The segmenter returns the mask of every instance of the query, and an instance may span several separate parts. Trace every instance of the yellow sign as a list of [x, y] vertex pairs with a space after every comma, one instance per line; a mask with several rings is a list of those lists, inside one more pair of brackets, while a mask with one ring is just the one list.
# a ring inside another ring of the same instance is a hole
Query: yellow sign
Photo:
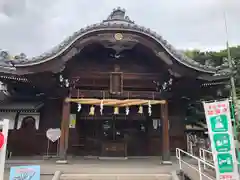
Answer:
[[139, 112], [139, 114], [143, 114], [143, 106], [139, 106], [138, 114]]
[[118, 107], [114, 107], [114, 112], [115, 116], [117, 114], [119, 114], [119, 108]]
[[75, 128], [76, 126], [76, 114], [70, 114], [69, 128]]
[[92, 106], [91, 105], [89, 115], [92, 115], [92, 117], [95, 113], [95, 108], [96, 107]]

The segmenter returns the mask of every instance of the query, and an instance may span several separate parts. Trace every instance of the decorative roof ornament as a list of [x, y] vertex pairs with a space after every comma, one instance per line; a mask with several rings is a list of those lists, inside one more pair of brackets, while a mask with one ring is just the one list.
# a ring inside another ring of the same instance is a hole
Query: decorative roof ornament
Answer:
[[124, 21], [129, 23], [134, 24], [134, 21], [131, 21], [129, 17], [125, 15], [126, 11], [126, 10], [120, 7], [113, 9], [112, 13], [108, 16], [107, 20], [102, 21], [104, 22], [111, 21]]
[[9, 53], [7, 51], [1, 50], [0, 51], [0, 60], [4, 60], [11, 59], [9, 57]]
[[8, 51], [0, 50], [0, 61], [15, 61], [15, 60], [20, 62], [22, 61], [26, 61], [28, 60], [26, 55], [24, 53], [20, 53], [19, 55], [12, 56]]
[[19, 53], [21, 54], [14, 56], [15, 61], [16, 60], [21, 60], [19, 61], [23, 60], [21, 61], [27, 60], [27, 56], [23, 53]]

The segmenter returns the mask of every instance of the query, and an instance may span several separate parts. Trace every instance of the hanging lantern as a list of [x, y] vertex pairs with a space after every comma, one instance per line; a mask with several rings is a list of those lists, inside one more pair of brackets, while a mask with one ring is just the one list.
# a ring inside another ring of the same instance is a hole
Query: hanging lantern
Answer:
[[92, 106], [91, 105], [89, 115], [94, 115], [95, 113], [95, 108], [96, 107]]
[[101, 100], [100, 107], [100, 113], [102, 116], [103, 112], [103, 100]]
[[117, 114], [119, 114], [119, 108], [118, 107], [114, 107], [114, 112], [115, 116]]
[[143, 114], [143, 106], [139, 106], [138, 114], [139, 112], [139, 114]]
[[150, 117], [152, 114], [151, 103], [152, 102], [148, 101], [148, 113]]
[[125, 110], [126, 115], [129, 115], [130, 110], [128, 106], [127, 106]]
[[78, 102], [77, 112], [80, 112], [82, 107], [81, 106], [80, 102], [79, 104]]

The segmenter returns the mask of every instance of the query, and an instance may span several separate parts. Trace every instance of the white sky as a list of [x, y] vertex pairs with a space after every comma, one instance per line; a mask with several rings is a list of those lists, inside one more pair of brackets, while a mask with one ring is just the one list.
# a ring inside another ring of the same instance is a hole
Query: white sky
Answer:
[[126, 9], [128, 16], [138, 24], [156, 31], [178, 49], [192, 49], [197, 48], [203, 50], [209, 49], [214, 50], [218, 50], [224, 48], [226, 39], [224, 24], [224, 11], [226, 11], [230, 45], [235, 45], [240, 44], [240, 0], [0, 0], [0, 48], [9, 51], [13, 54], [23, 52], [30, 56], [38, 55], [49, 50], [54, 46], [58, 44], [73, 33], [83, 27], [106, 19], [113, 9], [119, 6]]

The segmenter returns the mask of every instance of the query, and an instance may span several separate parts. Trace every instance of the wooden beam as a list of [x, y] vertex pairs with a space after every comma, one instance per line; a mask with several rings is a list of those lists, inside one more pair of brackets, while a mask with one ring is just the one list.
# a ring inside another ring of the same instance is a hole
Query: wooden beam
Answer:
[[112, 95], [108, 92], [110, 91], [89, 90], [81, 90], [73, 88], [71, 91], [71, 98], [97, 98], [101, 99], [105, 98], [105, 99], [109, 98], [109, 99], [113, 98], [122, 99], [145, 99], [149, 100], [158, 99], [162, 99], [162, 96], [160, 92], [148, 91], [124, 91], [122, 94], [118, 95]]
[[69, 134], [69, 126], [70, 110], [70, 103], [65, 101], [64, 99], [63, 101], [62, 116], [61, 125], [61, 129], [60, 146], [60, 160], [62, 160], [66, 161], [67, 157], [68, 142]]
[[[105, 79], [101, 80], [102, 79], [96, 80], [90, 80], [83, 79], [85, 80], [79, 80], [79, 81], [74, 83], [74, 86], [77, 87], [81, 88], [94, 87], [96, 89], [109, 89], [110, 84], [109, 79]], [[124, 80], [123, 83], [123, 88], [126, 89], [132, 88], [133, 89], [145, 89], [154, 90], [156, 89], [156, 85], [151, 81], [149, 80], [139, 79], [137, 80]]]
[[[71, 80], [80, 79], [109, 79], [110, 77], [110, 73], [112, 72], [93, 72], [89, 73], [89, 71], [85, 72], [81, 71], [79, 71], [75, 74], [72, 74]], [[159, 73], [130, 73], [124, 72], [123, 75], [124, 80], [134, 80], [138, 79], [151, 80], [159, 80], [161, 74]]]

